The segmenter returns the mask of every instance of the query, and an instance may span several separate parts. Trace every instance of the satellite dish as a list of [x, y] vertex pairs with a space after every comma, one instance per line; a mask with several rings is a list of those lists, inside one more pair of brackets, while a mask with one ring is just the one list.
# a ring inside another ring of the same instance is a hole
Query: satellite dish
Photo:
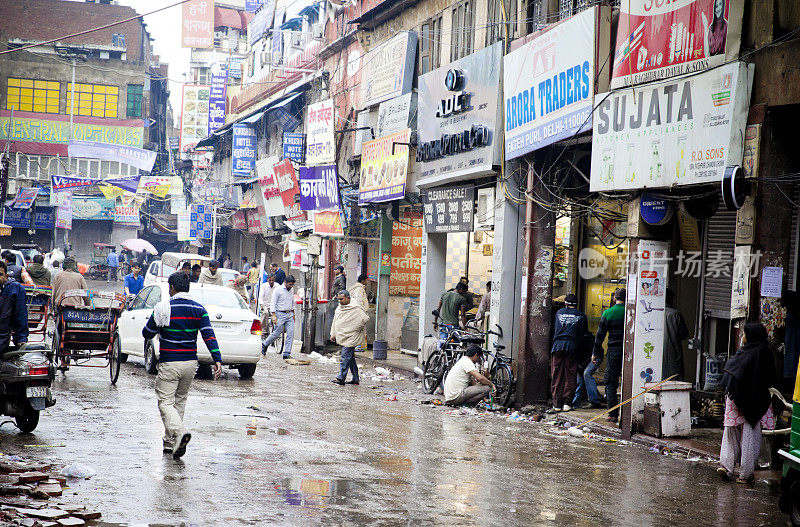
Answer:
[[745, 199], [749, 194], [751, 190], [750, 182], [745, 179], [744, 172], [739, 165], [726, 167], [721, 184], [722, 199], [727, 209], [732, 211], [741, 209], [744, 204]]

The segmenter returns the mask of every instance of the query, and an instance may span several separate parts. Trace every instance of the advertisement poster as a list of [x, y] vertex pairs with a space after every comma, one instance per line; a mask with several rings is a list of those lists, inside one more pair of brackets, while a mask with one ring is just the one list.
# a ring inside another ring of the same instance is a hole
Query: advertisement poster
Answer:
[[62, 202], [55, 208], [55, 228], [72, 229], [72, 193], [65, 193]]
[[299, 164], [304, 164], [305, 148], [305, 134], [299, 133], [292, 133], [284, 132], [283, 137], [283, 157], [291, 159]]
[[634, 88], [625, 89], [597, 96], [600, 101], [594, 111], [590, 187], [592, 192], [721, 182], [726, 166], [742, 164], [745, 131], [753, 74], [753, 65], [732, 63], [692, 76]]
[[199, 85], [183, 85], [183, 91], [181, 121], [180, 136], [180, 152], [189, 152], [194, 150], [199, 140], [205, 138], [208, 133], [208, 107], [210, 95], [210, 87]]
[[762, 269], [761, 280], [760, 295], [763, 297], [769, 297], [780, 298], [782, 295], [783, 273], [783, 267], [765, 267]]
[[751, 261], [751, 245], [740, 245], [734, 247], [734, 256], [732, 280], [731, 311], [731, 319], [746, 317], [750, 297]]
[[31, 188], [21, 188], [12, 202], [11, 207], [17, 209], [29, 209], [33, 204], [39, 191], [37, 187]]
[[413, 32], [401, 32], [386, 42], [372, 48], [365, 56], [362, 75], [364, 85], [364, 108], [368, 107], [411, 91], [416, 57], [417, 41], [417, 35]]
[[97, 197], [72, 196], [72, 218], [78, 220], [114, 220], [115, 201]]
[[89, 186], [96, 184], [98, 180], [86, 177], [74, 176], [61, 176], [53, 175], [51, 178], [51, 189], [54, 193], [63, 191], [67, 191]]
[[335, 162], [334, 149], [334, 109], [333, 98], [310, 105], [308, 109], [306, 124], [307, 141], [306, 154], [306, 164], [311, 165], [329, 164]]
[[283, 203], [284, 209], [283, 215], [289, 220], [306, 220], [306, 213], [300, 208], [300, 204], [296, 202], [295, 197], [299, 192], [299, 188], [295, 170], [290, 159], [285, 159], [273, 166], [274, 174]]
[[[635, 302], [635, 320], [633, 366], [633, 393], [638, 393], [644, 389], [644, 383], [661, 381], [665, 316], [665, 305], [668, 270], [668, 242], [641, 240], [638, 247], [638, 268], [636, 278], [636, 296], [627, 299], [627, 303]], [[632, 404], [632, 412], [635, 417], [642, 408], [645, 403], [638, 398]]]
[[69, 142], [68, 149], [68, 155], [72, 157], [85, 158], [91, 158], [123, 163], [147, 172], [152, 171], [157, 156], [157, 152], [138, 148], [113, 144], [89, 141], [79, 141], [75, 140]]
[[177, 233], [177, 237], [178, 241], [190, 241], [196, 239], [196, 236], [192, 237], [190, 233], [191, 229], [191, 210], [185, 210], [178, 212], [177, 217], [178, 226]]
[[[280, 192], [275, 177], [274, 166], [278, 160], [278, 156], [271, 156], [269, 158], [258, 160], [256, 164], [256, 174], [258, 178], [258, 184], [254, 186], [255, 195], [255, 199], [251, 202], [252, 208], [261, 207], [267, 217], [280, 216], [284, 215], [284, 207]], [[247, 208], [243, 200], [242, 208]]]
[[256, 133], [254, 128], [247, 124], [233, 124], [232, 152], [232, 175], [248, 176], [254, 171], [255, 167], [256, 150], [257, 142]]
[[187, 0], [182, 7], [182, 47], [187, 48], [202, 48], [209, 49], [213, 48], [214, 14], [214, 0]]
[[344, 235], [342, 227], [340, 211], [322, 211], [313, 213], [313, 232], [318, 235], [332, 237], [330, 236], [339, 237]]
[[611, 88], [616, 88], [654, 81], [716, 67], [728, 61], [736, 60], [739, 54], [744, 0], [677, 0], [660, 2], [651, 0], [629, 0], [621, 3], [612, 74]]
[[227, 83], [227, 70], [219, 74], [212, 74], [211, 79], [211, 84], [209, 89], [208, 120], [208, 128], [207, 135], [210, 135], [225, 124]]
[[418, 144], [416, 150], [416, 161], [421, 171], [416, 185], [423, 187], [458, 182], [466, 177], [473, 178], [493, 173], [493, 167], [500, 164], [502, 135], [500, 78], [501, 79], [503, 44], [499, 42], [440, 68], [420, 76], [418, 80]]
[[110, 176], [103, 180], [103, 183], [109, 185], [116, 187], [126, 192], [135, 193], [138, 189], [142, 177], [138, 175], [133, 176], [129, 175], [130, 176]]
[[419, 296], [420, 292], [422, 246], [424, 242], [422, 213], [406, 211], [401, 216], [402, 221], [393, 222], [391, 260], [391, 269], [389, 291], [389, 295]]
[[134, 204], [127, 206], [119, 204], [115, 206], [114, 222], [120, 224], [137, 226], [140, 225], [139, 211], [137, 206]]
[[213, 227], [213, 212], [211, 206], [200, 204], [192, 204], [190, 210], [190, 214], [189, 235], [191, 239], [201, 238], [204, 239], [211, 239]]
[[300, 207], [302, 211], [316, 211], [339, 210], [339, 191], [336, 165], [313, 167], [299, 167]]
[[425, 231], [429, 233], [467, 232], [473, 231], [473, 223], [475, 203], [475, 194], [473, 185], [468, 186], [448, 187], [429, 189], [423, 189], [420, 196], [423, 204], [424, 224]]
[[[611, 11], [595, 6], [533, 35], [529, 41], [504, 57], [504, 91], [505, 103], [506, 159], [512, 159], [558, 141], [592, 129], [592, 113], [596, 80], [600, 91], [606, 91], [608, 84], [608, 68], [604, 68], [599, 79], [596, 74], [598, 53], [600, 57], [608, 57]], [[605, 43], [602, 48], [598, 51], [598, 43]]]
[[410, 128], [404, 131], [364, 143], [362, 148], [361, 167], [359, 191], [359, 205], [396, 200], [404, 197], [409, 164], [409, 150], [407, 144], [392, 144], [399, 143], [409, 143], [411, 134]]

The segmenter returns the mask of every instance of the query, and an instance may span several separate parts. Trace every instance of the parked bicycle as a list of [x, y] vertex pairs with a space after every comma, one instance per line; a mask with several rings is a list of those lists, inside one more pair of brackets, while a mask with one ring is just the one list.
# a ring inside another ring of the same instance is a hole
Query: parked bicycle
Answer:
[[434, 393], [444, 380], [447, 373], [462, 356], [468, 345], [473, 344], [482, 345], [484, 341], [484, 335], [478, 332], [477, 327], [468, 325], [466, 330], [454, 329], [449, 331], [447, 338], [441, 341], [439, 347], [428, 359], [423, 366], [423, 388], [425, 392], [430, 394]]
[[[516, 383], [510, 364], [512, 360], [501, 351], [506, 347], [496, 342], [494, 345], [495, 353], [484, 349], [484, 361], [483, 363], [484, 373], [494, 384], [496, 388], [496, 392], [494, 396], [496, 403], [506, 408], [509, 407], [515, 393]], [[490, 329], [489, 333], [494, 333]]]

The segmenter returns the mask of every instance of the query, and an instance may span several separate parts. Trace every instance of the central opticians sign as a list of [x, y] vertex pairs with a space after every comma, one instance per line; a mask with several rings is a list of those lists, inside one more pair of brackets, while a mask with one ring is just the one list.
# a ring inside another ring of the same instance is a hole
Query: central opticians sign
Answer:
[[434, 186], [466, 178], [478, 177], [490, 173], [500, 161], [499, 99], [499, 86], [502, 58], [502, 44], [498, 43], [424, 75], [419, 78], [418, 142], [416, 160], [421, 165], [421, 177], [416, 181], [419, 187]]

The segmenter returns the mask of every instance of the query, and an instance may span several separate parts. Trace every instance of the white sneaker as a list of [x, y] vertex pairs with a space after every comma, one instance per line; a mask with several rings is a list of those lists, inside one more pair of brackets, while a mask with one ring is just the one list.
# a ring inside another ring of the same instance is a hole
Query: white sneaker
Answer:
[[572, 407], [567, 404], [564, 404], [562, 408], [562, 411], [567, 412], [572, 410]]

